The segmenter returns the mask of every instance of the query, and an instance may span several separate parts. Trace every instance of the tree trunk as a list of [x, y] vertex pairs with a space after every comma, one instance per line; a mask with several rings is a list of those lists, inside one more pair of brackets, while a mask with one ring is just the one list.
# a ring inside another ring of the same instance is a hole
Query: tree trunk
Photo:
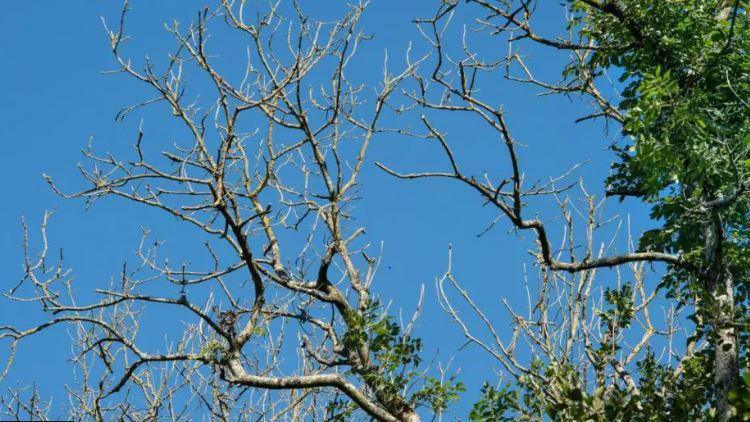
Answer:
[[732, 414], [728, 398], [731, 390], [736, 387], [739, 377], [737, 333], [734, 327], [734, 288], [732, 274], [724, 261], [723, 248], [724, 233], [720, 217], [716, 211], [711, 211], [711, 221], [705, 225], [704, 237], [708, 272], [707, 283], [712, 301], [710, 320], [714, 331], [711, 336], [714, 348], [713, 371], [713, 380], [715, 391], [715, 404], [718, 421], [730, 421]]
[[731, 419], [731, 407], [728, 400], [730, 390], [736, 387], [739, 378], [738, 355], [738, 349], [736, 332], [733, 326], [734, 318], [734, 297], [733, 281], [731, 275], [727, 274], [723, 283], [719, 282], [713, 296], [718, 312], [716, 326], [715, 352], [713, 370], [714, 383], [716, 390], [716, 404], [718, 421], [727, 421]]
[[723, 21], [728, 19], [732, 13], [734, 8], [735, 8], [734, 4], [735, 2], [731, 0], [722, 0], [719, 6], [717, 15], [716, 16], [717, 20]]
[[[718, 421], [729, 421], [732, 417], [732, 410], [728, 399], [730, 391], [738, 385], [739, 375], [739, 366], [738, 362], [739, 352], [736, 331], [734, 327], [734, 287], [732, 275], [723, 258], [722, 246], [724, 235], [721, 218], [716, 210], [711, 210], [711, 222], [706, 225], [705, 236], [706, 257], [710, 274], [708, 280], [714, 307], [716, 311], [714, 325], [714, 346], [713, 379], [715, 390], [715, 403]], [[721, 0], [718, 7], [717, 20], [724, 21], [730, 18], [738, 5], [737, 0]]]

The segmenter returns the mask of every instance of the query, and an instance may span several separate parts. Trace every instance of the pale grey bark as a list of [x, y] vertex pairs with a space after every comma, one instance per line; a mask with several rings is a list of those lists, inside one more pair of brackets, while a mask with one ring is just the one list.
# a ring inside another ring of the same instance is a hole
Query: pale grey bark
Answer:
[[704, 226], [705, 255], [708, 272], [704, 278], [712, 301], [710, 307], [714, 312], [712, 324], [714, 332], [710, 334], [713, 343], [714, 353], [712, 367], [717, 415], [717, 419], [721, 421], [731, 420], [733, 416], [732, 408], [729, 402], [729, 392], [737, 387], [739, 378], [739, 352], [736, 330], [734, 326], [735, 320], [734, 297], [735, 293], [732, 274], [726, 264], [723, 252], [724, 234], [720, 216], [716, 210], [710, 208], [708, 220]]

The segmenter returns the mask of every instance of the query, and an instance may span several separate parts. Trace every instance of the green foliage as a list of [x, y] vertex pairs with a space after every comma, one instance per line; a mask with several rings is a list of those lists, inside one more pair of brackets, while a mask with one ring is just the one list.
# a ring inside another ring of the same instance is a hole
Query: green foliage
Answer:
[[[573, 85], [591, 75], [618, 74], [619, 111], [623, 117], [623, 140], [612, 147], [617, 158], [607, 184], [611, 191], [636, 196], [651, 207], [651, 218], [659, 225], [639, 238], [638, 250], [676, 254], [699, 271], [669, 265], [659, 286], [678, 306], [696, 312], [688, 316], [696, 331], [688, 340], [711, 339], [719, 310], [712, 302], [716, 282], [711, 284], [705, 268], [717, 268], [730, 272], [734, 281], [735, 313], [732, 317], [739, 327], [747, 327], [750, 279], [750, 194], [744, 185], [750, 184], [750, 24], [747, 13], [748, 1], [737, 2], [738, 16], [718, 20], [719, 1], [695, 0], [603, 0], [599, 1], [567, 0], [572, 14], [568, 28], [596, 46], [583, 63], [575, 58], [562, 74]], [[587, 389], [579, 369], [566, 364], [536, 360], [514, 386], [496, 390], [486, 385], [471, 414], [471, 420], [501, 420], [511, 413], [524, 419], [585, 420], [695, 420], [713, 417], [712, 342], [709, 347], [682, 360], [677, 375], [673, 365], [664, 365], [650, 351], [638, 364], [634, 378], [639, 394], [616, 382], [608, 391]], [[605, 292], [605, 307], [599, 313], [603, 334], [592, 360], [596, 374], [603, 374], [610, 360], [618, 353], [622, 330], [634, 323], [633, 287], [627, 284]], [[740, 417], [750, 419], [750, 375], [745, 375], [745, 383], [731, 395]], [[719, 263], [709, 261], [718, 255], [708, 253], [706, 231], [717, 220], [722, 226]], [[750, 337], [744, 328], [739, 333], [742, 366], [750, 367], [746, 351], [750, 345]]]
[[478, 421], [541, 420], [545, 419], [560, 420], [599, 420], [603, 419], [606, 403], [601, 390], [589, 395], [581, 381], [579, 372], [572, 365], [546, 364], [540, 360], [536, 359], [530, 364], [529, 373], [521, 376], [514, 385], [507, 385], [497, 389], [486, 383], [482, 387], [480, 399], [475, 403], [469, 415], [469, 420]]
[[597, 415], [602, 413], [604, 402], [600, 391], [589, 394], [581, 383], [580, 375], [576, 369], [570, 365], [550, 364], [545, 371], [545, 377], [555, 393], [554, 400], [546, 399], [544, 405], [534, 403], [540, 399], [527, 394], [525, 398], [527, 403], [532, 404], [532, 408], [540, 407], [548, 417], [554, 420], [594, 420], [598, 419]]
[[682, 376], [676, 376], [670, 366], [659, 363], [654, 354], [649, 351], [637, 365], [639, 394], [635, 395], [615, 384], [609, 389], [598, 388], [588, 392], [577, 368], [570, 365], [546, 364], [538, 360], [532, 363], [529, 374], [522, 377], [517, 383], [497, 389], [485, 383], [479, 400], [474, 405], [469, 415], [470, 421], [555, 420], [607, 421], [614, 420], [643, 421], [674, 420], [699, 420], [707, 415], [706, 403], [712, 393], [706, 386], [710, 379], [706, 355], [699, 354], [684, 361]]
[[632, 321], [635, 313], [634, 306], [634, 299], [632, 286], [629, 284], [625, 284], [618, 289], [606, 288], [604, 298], [609, 308], [599, 312], [599, 316], [606, 327], [606, 331], [612, 333], [628, 327]]
[[682, 362], [683, 372], [681, 376], [675, 376], [673, 368], [663, 364], [659, 364], [653, 353], [649, 352], [637, 365], [639, 374], [639, 384], [640, 396], [631, 399], [628, 405], [624, 407], [623, 412], [636, 420], [663, 420], [666, 416], [672, 420], [694, 420], [701, 419], [706, 413], [706, 404], [710, 397], [711, 392], [709, 388], [711, 374], [708, 363], [708, 357], [704, 354], [696, 355]]
[[418, 405], [427, 404], [432, 411], [437, 413], [445, 411], [451, 402], [456, 401], [460, 398], [459, 393], [464, 392], [466, 389], [464, 384], [452, 377], [446, 382], [433, 377], [427, 377], [423, 386], [411, 396], [411, 401]]
[[326, 419], [324, 420], [335, 422], [344, 422], [351, 419], [350, 418], [358, 408], [357, 404], [346, 398], [335, 398], [328, 403], [326, 407]]
[[221, 353], [224, 349], [224, 346], [222, 342], [216, 339], [211, 339], [203, 345], [199, 353], [200, 358], [205, 361], [211, 363], [218, 363], [221, 359]]
[[393, 383], [396, 390], [403, 387], [407, 380], [399, 369], [419, 367], [421, 360], [420, 354], [422, 347], [421, 339], [402, 334], [400, 326], [394, 321], [392, 316], [381, 313], [382, 305], [377, 301], [371, 301], [361, 315], [356, 313], [352, 312], [347, 317], [348, 330], [345, 335], [343, 341], [345, 346], [350, 349], [357, 348], [361, 344], [367, 344], [370, 352], [377, 363], [381, 374], [387, 377]]
[[[446, 410], [450, 403], [459, 399], [459, 393], [465, 391], [465, 385], [452, 377], [447, 380], [442, 380], [426, 375], [420, 368], [421, 362], [422, 341], [402, 332], [401, 327], [394, 321], [393, 317], [383, 312], [383, 305], [375, 299], [360, 313], [351, 312], [345, 316], [348, 328], [343, 340], [344, 346], [352, 350], [366, 345], [376, 368], [360, 374], [373, 385], [377, 386], [386, 395], [397, 396], [409, 386], [420, 385], [411, 395], [408, 400], [413, 406], [427, 406], [431, 411], [438, 413]], [[333, 404], [331, 411], [347, 412], [339, 405]]]
[[475, 422], [487, 422], [496, 421], [500, 422], [517, 420], [512, 412], [518, 409], [518, 394], [508, 386], [504, 386], [498, 389], [485, 382], [482, 387], [480, 400], [474, 404], [469, 415], [469, 420]]
[[730, 402], [734, 408], [735, 413], [738, 420], [746, 421], [750, 421], [750, 373], [746, 372], [743, 377], [742, 382], [738, 388], [731, 391], [729, 396]]
[[[658, 251], [677, 254], [697, 267], [713, 266], [707, 253], [705, 231], [711, 221], [721, 221], [723, 235], [719, 267], [732, 273], [735, 285], [735, 321], [748, 321], [748, 277], [750, 273], [750, 218], [748, 194], [742, 186], [750, 179], [750, 105], [750, 22], [746, 13], [747, 1], [738, 2], [738, 16], [717, 19], [719, 1], [691, 0], [625, 0], [599, 3], [615, 5], [617, 14], [599, 10], [586, 1], [570, 0], [574, 16], [571, 26], [600, 47], [584, 65], [589, 74], [600, 75], [607, 70], [620, 74], [624, 141], [613, 148], [618, 158], [607, 182], [613, 191], [638, 192], [641, 199], [652, 206], [651, 217], [661, 225], [645, 233], [638, 242], [640, 251]], [[638, 401], [644, 407], [686, 418], [700, 414], [701, 406], [710, 406], [710, 358], [699, 356], [690, 359], [680, 379], [670, 378], [668, 369], [658, 365], [650, 358], [641, 363], [640, 389], [650, 392]], [[712, 326], [719, 311], [712, 303], [712, 286], [702, 273], [670, 266], [661, 284], [680, 306], [689, 306], [697, 300], [701, 301], [700, 314], [688, 317], [697, 325], [694, 339], [713, 336]], [[627, 321], [627, 303], [612, 295], [606, 299], [615, 306], [601, 316], [609, 330]], [[573, 63], [565, 71], [565, 77], [574, 78], [581, 73], [580, 63]], [[706, 204], [725, 198], [733, 198], [710, 211]], [[748, 337], [740, 333], [741, 350], [748, 350]]]
[[617, 289], [606, 288], [604, 298], [606, 306], [598, 312], [603, 328], [603, 334], [601, 339], [599, 348], [593, 353], [595, 368], [600, 371], [604, 369], [608, 362], [621, 348], [619, 344], [622, 331], [630, 326], [635, 314], [633, 290], [631, 284], [625, 284]]

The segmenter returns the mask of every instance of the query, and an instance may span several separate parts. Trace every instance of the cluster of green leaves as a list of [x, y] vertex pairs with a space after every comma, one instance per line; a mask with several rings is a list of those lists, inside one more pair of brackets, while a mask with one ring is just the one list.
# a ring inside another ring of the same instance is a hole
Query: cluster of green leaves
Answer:
[[[708, 382], [706, 373], [703, 369], [706, 365], [706, 355], [697, 355], [683, 362], [684, 367], [682, 376], [675, 376], [673, 368], [659, 363], [657, 358], [650, 352], [637, 364], [640, 394], [635, 395], [615, 384], [608, 389], [598, 388], [590, 392], [585, 388], [578, 370], [571, 365], [545, 364], [538, 360], [533, 362], [530, 369], [535, 375], [522, 376], [518, 383], [497, 388], [485, 383], [479, 402], [475, 402], [468, 419], [479, 422], [521, 420], [579, 420], [596, 421], [619, 420], [640, 421], [669, 420], [699, 420], [707, 415], [706, 403], [711, 393], [705, 386]], [[738, 402], [744, 393], [740, 392], [736, 394]], [[546, 381], [541, 384], [539, 376]]]
[[607, 407], [613, 403], [602, 388], [589, 393], [581, 378], [580, 372], [572, 364], [546, 363], [536, 358], [530, 365], [528, 374], [521, 376], [512, 388], [506, 386], [498, 390], [487, 385], [482, 390], [482, 396], [474, 406], [469, 419], [476, 421], [515, 420], [541, 420], [545, 419], [558, 420], [604, 420]]
[[225, 348], [225, 346], [220, 340], [216, 339], [211, 339], [205, 343], [202, 347], [199, 352], [199, 357], [205, 361], [211, 363], [217, 363], [223, 359], [221, 355]]
[[[461, 392], [465, 391], [465, 385], [454, 377], [444, 380], [427, 375], [420, 369], [422, 362], [421, 354], [422, 348], [422, 340], [402, 331], [401, 327], [391, 316], [384, 312], [382, 304], [377, 299], [369, 302], [366, 308], [358, 313], [352, 312], [346, 316], [348, 330], [343, 338], [344, 346], [353, 350], [365, 344], [375, 366], [360, 373], [372, 385], [377, 385], [382, 394], [396, 396], [407, 390], [408, 386], [419, 384], [419, 388], [412, 392], [408, 401], [416, 407], [426, 406], [436, 413], [444, 411], [450, 403], [458, 400]], [[343, 408], [333, 402], [330, 411], [341, 412]]]
[[358, 409], [358, 405], [348, 398], [336, 397], [329, 402], [326, 407], [326, 416], [325, 420], [335, 422], [344, 422], [350, 419], [351, 415], [355, 413]]
[[633, 289], [631, 284], [624, 284], [617, 289], [607, 288], [604, 296], [606, 307], [598, 312], [601, 322], [604, 327], [604, 337], [601, 342], [603, 348], [613, 352], [620, 349], [617, 340], [618, 335], [625, 329], [630, 326], [635, 314]]
[[483, 422], [498, 421], [503, 422], [516, 420], [515, 412], [518, 408], [518, 392], [506, 384], [498, 389], [488, 383], [484, 383], [479, 401], [474, 404], [469, 414], [469, 420], [475, 422]]
[[[626, 408], [627, 395], [616, 389], [609, 391], [598, 389], [591, 393], [587, 392], [578, 370], [572, 364], [545, 363], [536, 358], [532, 363], [529, 374], [522, 376], [514, 388], [507, 386], [497, 389], [487, 384], [483, 385], [481, 398], [474, 406], [470, 414], [470, 420], [477, 421], [512, 420], [517, 417], [526, 420], [538, 419], [545, 416], [555, 420], [601, 420], [607, 415], [621, 414]], [[604, 298], [607, 305], [599, 313], [604, 334], [600, 346], [594, 353], [596, 371], [601, 372], [619, 348], [617, 341], [619, 333], [630, 325], [634, 317], [633, 292], [631, 284], [625, 284], [617, 289], [607, 289]]]
[[[624, 115], [625, 144], [615, 147], [619, 159], [608, 182], [613, 190], [639, 192], [642, 198], [653, 205], [652, 218], [663, 223], [662, 227], [647, 234], [640, 242], [641, 249], [681, 252], [698, 261], [702, 258], [700, 227], [706, 216], [697, 207], [699, 203], [731, 195], [739, 188], [738, 181], [747, 179], [750, 174], [745, 164], [750, 136], [750, 109], [745, 100], [750, 98], [750, 32], [742, 1], [737, 17], [725, 20], [717, 19], [718, 2], [701, 0], [674, 0], [659, 2], [640, 0], [614, 1], [627, 18], [597, 11], [582, 1], [572, 1], [585, 33], [601, 47], [587, 64], [593, 72], [617, 69], [622, 84], [620, 108]], [[747, 242], [746, 236], [737, 237], [748, 225], [747, 201], [738, 200], [722, 211], [727, 225], [734, 233], [734, 242]]]
[[[710, 381], [705, 370], [707, 355], [698, 355], [685, 361], [682, 376], [675, 376], [673, 368], [661, 363], [649, 352], [637, 365], [640, 394], [634, 395], [624, 386], [613, 384], [608, 388], [597, 388], [589, 392], [581, 373], [573, 364], [546, 363], [538, 359], [532, 362], [529, 374], [522, 376], [515, 385], [507, 385], [498, 389], [488, 384], [483, 385], [481, 398], [474, 405], [468, 419], [476, 421], [531, 420], [547, 418], [555, 420], [658, 420], [665, 415], [681, 420], [689, 420], [701, 415], [709, 395], [708, 385]], [[624, 284], [617, 288], [605, 289], [603, 309], [598, 312], [603, 332], [599, 347], [592, 354], [595, 372], [602, 377], [606, 367], [620, 349], [620, 333], [631, 325], [635, 314], [633, 289], [631, 284]]]
[[750, 373], [746, 372], [743, 377], [741, 385], [736, 389], [730, 392], [730, 401], [735, 408], [737, 419], [743, 421], [750, 421]]
[[709, 366], [710, 355], [706, 353], [698, 354], [687, 359], [682, 362], [683, 371], [681, 376], [675, 376], [674, 368], [658, 362], [657, 358], [650, 350], [638, 364], [640, 396], [632, 397], [624, 410], [628, 415], [635, 415], [635, 420], [660, 420], [668, 417], [674, 420], [698, 420], [706, 416], [707, 409], [706, 404], [710, 398], [710, 373], [704, 369]]

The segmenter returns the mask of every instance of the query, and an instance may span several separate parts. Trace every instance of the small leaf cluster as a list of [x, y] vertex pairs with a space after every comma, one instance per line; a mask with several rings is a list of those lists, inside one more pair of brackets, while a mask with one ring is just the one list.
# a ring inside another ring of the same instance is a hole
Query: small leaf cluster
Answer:
[[224, 346], [222, 342], [216, 339], [211, 339], [203, 345], [199, 353], [199, 357], [206, 362], [212, 363], [213, 364], [218, 363], [221, 359], [221, 354], [224, 349]]
[[346, 315], [348, 329], [343, 339], [345, 347], [353, 349], [366, 345], [376, 368], [360, 374], [372, 385], [377, 385], [386, 395], [395, 396], [406, 390], [409, 385], [420, 385], [407, 400], [414, 406], [426, 406], [436, 413], [446, 410], [451, 402], [457, 401], [461, 392], [465, 391], [465, 385], [452, 376], [447, 380], [439, 379], [426, 375], [420, 368], [422, 361], [421, 354], [423, 345], [421, 339], [413, 337], [408, 333], [404, 333], [399, 324], [395, 322], [393, 317], [383, 311], [383, 306], [377, 299], [369, 302], [364, 310], [358, 313], [352, 312]]
[[473, 422], [487, 422], [496, 421], [503, 422], [516, 420], [514, 413], [518, 408], [518, 392], [507, 385], [496, 388], [486, 382], [482, 385], [480, 399], [473, 406], [469, 414], [469, 420]]

